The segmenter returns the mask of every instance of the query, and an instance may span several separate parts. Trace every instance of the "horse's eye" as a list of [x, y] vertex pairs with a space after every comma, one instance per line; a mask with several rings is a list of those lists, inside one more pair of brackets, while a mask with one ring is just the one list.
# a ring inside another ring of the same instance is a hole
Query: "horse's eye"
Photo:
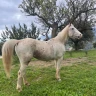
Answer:
[[74, 30], [74, 28], [70, 28], [73, 30]]

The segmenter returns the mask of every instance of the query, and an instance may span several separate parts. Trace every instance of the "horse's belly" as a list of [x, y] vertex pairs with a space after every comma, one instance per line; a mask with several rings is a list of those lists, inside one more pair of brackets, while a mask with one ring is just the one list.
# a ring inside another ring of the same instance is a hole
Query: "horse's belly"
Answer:
[[48, 51], [44, 52], [36, 50], [35, 50], [33, 56], [34, 57], [38, 59], [47, 61], [48, 60], [53, 60], [54, 58], [53, 59], [51, 52], [50, 54], [48, 53], [46, 52]]

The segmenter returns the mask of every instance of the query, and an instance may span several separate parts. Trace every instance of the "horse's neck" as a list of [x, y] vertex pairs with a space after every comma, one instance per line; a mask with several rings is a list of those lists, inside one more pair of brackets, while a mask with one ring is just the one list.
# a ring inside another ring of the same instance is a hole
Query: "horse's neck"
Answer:
[[68, 32], [69, 26], [67, 25], [62, 31], [58, 33], [58, 35], [54, 38], [64, 44], [68, 38]]

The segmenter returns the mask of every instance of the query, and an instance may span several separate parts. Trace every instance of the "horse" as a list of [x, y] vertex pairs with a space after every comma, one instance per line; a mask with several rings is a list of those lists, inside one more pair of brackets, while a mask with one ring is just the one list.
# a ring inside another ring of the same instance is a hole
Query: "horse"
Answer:
[[68, 38], [76, 39], [80, 39], [82, 36], [81, 32], [80, 32], [75, 28], [73, 24], [69, 24], [60, 32], [59, 32], [57, 36], [47, 41], [42, 41], [30, 38], [20, 39], [22, 40], [11, 39], [5, 42], [2, 48], [3, 65], [4, 65], [5, 72], [8, 78], [10, 78], [11, 65], [11, 61], [13, 54], [14, 49], [19, 59], [20, 63], [20, 68], [18, 72], [17, 86], [16, 88], [19, 92], [22, 91], [22, 80], [25, 85], [29, 85], [28, 81], [26, 79], [25, 70], [32, 58], [32, 57], [36, 58], [40, 60], [46, 60], [44, 61], [53, 60], [55, 61], [56, 73], [56, 78], [59, 82], [61, 80], [60, 75], [60, 66], [61, 62], [63, 59], [63, 58], [65, 51], [65, 45], [64, 47], [65, 42], [69, 39]]

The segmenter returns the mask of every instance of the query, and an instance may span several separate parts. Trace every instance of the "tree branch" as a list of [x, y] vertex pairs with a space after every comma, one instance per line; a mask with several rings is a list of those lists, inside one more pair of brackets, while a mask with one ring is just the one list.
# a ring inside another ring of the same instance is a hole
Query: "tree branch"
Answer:
[[30, 14], [26, 16], [36, 16], [43, 20], [48, 26], [52, 28], [52, 24], [48, 23], [48, 22], [45, 18], [41, 16], [36, 13], [31, 14], [33, 13]]
[[91, 8], [93, 9], [81, 10], [72, 20], [71, 18], [71, 22], [75, 22], [74, 21], [77, 17], [83, 13], [85, 13], [89, 11], [96, 10], [96, 8]]
[[[83, 13], [85, 13], [89, 11], [96, 10], [96, 8], [90, 8], [92, 9], [82, 10], [75, 16], [68, 21], [70, 21], [69, 24], [70, 22], [73, 23], [76, 18]], [[58, 28], [62, 28], [64, 25], [65, 24], [60, 24], [62, 25], [58, 26]]]

